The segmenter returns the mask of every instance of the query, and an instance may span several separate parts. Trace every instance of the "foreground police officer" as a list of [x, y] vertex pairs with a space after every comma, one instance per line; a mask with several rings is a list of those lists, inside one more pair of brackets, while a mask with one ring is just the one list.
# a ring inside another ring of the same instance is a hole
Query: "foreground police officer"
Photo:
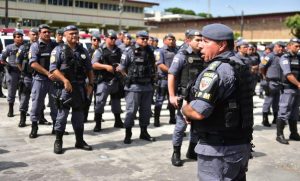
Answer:
[[160, 124], [160, 115], [163, 103], [166, 97], [168, 98], [168, 107], [170, 115], [170, 119], [169, 122], [170, 124], [174, 124], [176, 123], [175, 112], [175, 108], [171, 105], [169, 101], [168, 90], [168, 71], [170, 66], [171, 66], [173, 59], [177, 52], [177, 49], [174, 42], [176, 41], [175, 37], [173, 34], [169, 33], [170, 34], [165, 35], [164, 40], [163, 38], [164, 45], [163, 47], [159, 49], [154, 52], [156, 61], [157, 71], [157, 89], [154, 113], [154, 126], [159, 128]]
[[280, 66], [283, 73], [283, 78], [284, 88], [283, 92], [280, 96], [279, 110], [278, 114], [277, 127], [277, 135], [276, 140], [280, 143], [285, 144], [289, 144], [285, 138], [283, 132], [284, 127], [288, 122], [291, 134], [289, 135], [290, 140], [300, 141], [300, 137], [297, 128], [297, 122], [299, 119], [299, 115], [300, 93], [300, 57], [296, 55], [300, 49], [300, 40], [296, 38], [290, 40], [287, 47], [288, 48], [288, 52], [282, 56], [281, 55], [280, 62]]
[[125, 122], [126, 133], [124, 141], [125, 144], [131, 144], [132, 130], [136, 113], [139, 109], [139, 122], [141, 130], [140, 139], [151, 141], [155, 141], [155, 139], [149, 135], [147, 131], [147, 127], [149, 123], [151, 115], [151, 104], [153, 87], [152, 85], [155, 72], [155, 60], [153, 52], [149, 46], [147, 45], [147, 41], [149, 37], [148, 33], [144, 31], [141, 31], [136, 33], [136, 44], [132, 47], [128, 47], [124, 53], [122, 54], [120, 68], [125, 76], [127, 73], [125, 88], [126, 113]]
[[253, 102], [252, 98], [250, 68], [234, 56], [233, 49], [234, 45], [233, 36], [233, 31], [228, 27], [222, 24], [211, 24], [203, 27], [201, 34], [203, 37], [201, 44], [203, 56], [205, 61], [210, 63], [206, 69], [199, 75], [195, 84], [191, 90], [191, 102], [183, 106], [183, 113], [192, 123], [199, 134], [199, 142], [195, 149], [198, 156], [198, 180], [246, 180], [246, 174], [248, 161], [251, 153], [251, 146], [253, 119]]
[[50, 36], [51, 32], [49, 26], [45, 24], [41, 24], [39, 27], [39, 41], [35, 42], [30, 46], [29, 55], [29, 64], [34, 70], [32, 86], [31, 94], [32, 98], [32, 104], [30, 116], [32, 123], [32, 127], [31, 132], [29, 136], [31, 138], [36, 138], [38, 130], [38, 122], [42, 116], [42, 112], [44, 107], [44, 103], [47, 92], [49, 97], [50, 110], [50, 114], [54, 125], [57, 113], [57, 109], [54, 103], [54, 101], [51, 95], [54, 94], [54, 89], [52, 80], [55, 79], [53, 74], [49, 72], [50, 58], [51, 52], [57, 44], [51, 41]]
[[280, 58], [283, 54], [284, 44], [281, 42], [276, 42], [274, 45], [273, 52], [268, 54], [269, 55], [265, 55], [260, 64], [260, 71], [263, 78], [262, 82], [261, 80], [261, 85], [262, 85], [265, 91], [265, 97], [262, 111], [263, 115], [263, 119], [262, 124], [267, 127], [271, 126], [268, 119], [268, 113], [270, 109], [270, 108], [272, 104], [272, 108], [274, 117], [272, 124], [276, 124], [276, 121], [278, 113], [279, 105], [279, 101], [281, 86], [282, 73], [279, 62]]
[[[5, 75], [7, 84], [8, 94], [7, 99], [9, 106], [9, 110], [7, 115], [8, 117], [12, 117], [14, 116], [13, 105], [14, 107], [15, 98], [18, 87], [18, 85], [20, 77], [20, 71], [17, 66], [16, 61], [16, 56], [19, 48], [23, 43], [23, 33], [20, 31], [15, 31], [13, 34], [14, 43], [7, 46], [1, 57], [1, 62], [7, 66], [5, 66], [6, 70]], [[8, 59], [8, 60], [5, 59], [9, 58]]]
[[119, 66], [122, 53], [121, 54], [121, 49], [116, 46], [115, 42], [117, 38], [117, 34], [114, 30], [109, 30], [106, 35], [105, 44], [95, 51], [92, 59], [92, 63], [96, 78], [96, 82], [97, 86], [96, 91], [95, 119], [96, 124], [93, 132], [98, 132], [101, 130], [101, 126], [102, 114], [104, 113], [104, 109], [108, 95], [111, 95], [111, 107], [115, 117], [115, 122], [114, 127], [119, 128], [123, 128], [124, 126], [120, 116], [121, 112], [121, 96], [120, 94], [123, 88], [120, 86], [121, 82], [121, 78], [116, 69], [118, 65]]
[[19, 88], [20, 104], [19, 108], [20, 114], [20, 118], [19, 127], [25, 127], [26, 125], [26, 115], [28, 110], [31, 91], [32, 85], [32, 76], [33, 70], [30, 66], [29, 63], [29, 59], [28, 54], [29, 56], [29, 50], [32, 43], [37, 41], [38, 39], [38, 29], [34, 28], [32, 28], [29, 33], [29, 42], [21, 46], [18, 51], [16, 62], [21, 72], [21, 76], [19, 84]]
[[[195, 79], [198, 74], [204, 69], [204, 63], [201, 57], [200, 50], [200, 46], [201, 38], [200, 31], [196, 30], [190, 30], [188, 37], [190, 39], [188, 48], [185, 49], [176, 54], [171, 65], [169, 69], [168, 80], [168, 86], [170, 103], [177, 109], [176, 124], [174, 129], [173, 138], [173, 152], [171, 161], [174, 166], [182, 166], [183, 164], [180, 152], [185, 130], [186, 130], [187, 125], [180, 110], [182, 104], [183, 98], [187, 96], [186, 90], [190, 81]], [[194, 149], [197, 143], [198, 139], [196, 135], [191, 131], [189, 148], [186, 157], [192, 159], [197, 159], [197, 155], [195, 154]]]
[[[57, 99], [58, 107], [58, 112], [55, 127], [56, 139], [54, 145], [54, 153], [59, 154], [63, 153], [62, 147], [63, 143], [62, 138], [64, 133], [68, 115], [71, 107], [72, 109], [72, 116], [71, 120], [72, 124], [75, 134], [76, 138], [76, 142], [75, 147], [86, 150], [92, 150], [92, 147], [87, 144], [83, 139], [84, 125], [83, 123], [84, 119], [84, 114], [83, 110], [86, 99], [88, 95], [92, 93], [93, 87], [93, 76], [90, 59], [87, 51], [81, 46], [77, 43], [77, 41], [79, 34], [77, 27], [73, 25], [70, 25], [64, 28], [64, 35], [66, 39], [66, 43], [62, 45], [58, 46], [52, 51], [51, 56], [50, 72], [54, 74], [62, 84], [59, 101]], [[86, 87], [85, 80], [87, 76], [89, 82]]]

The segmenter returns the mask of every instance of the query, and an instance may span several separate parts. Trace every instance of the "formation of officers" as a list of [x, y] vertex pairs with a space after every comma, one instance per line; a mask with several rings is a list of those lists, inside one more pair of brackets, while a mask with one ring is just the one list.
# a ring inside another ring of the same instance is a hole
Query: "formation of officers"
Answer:
[[[93, 34], [91, 38], [92, 45], [87, 51], [79, 42], [79, 32], [77, 26], [71, 25], [56, 31], [56, 42], [50, 39], [51, 29], [48, 25], [42, 24], [37, 28], [30, 29], [29, 35], [30, 42], [23, 44], [23, 33], [18, 31], [13, 33], [14, 43], [7, 46], [2, 55], [1, 64], [5, 66], [5, 75], [7, 83], [8, 94], [7, 99], [9, 107], [8, 117], [14, 117], [13, 108], [17, 90], [19, 90], [20, 112], [20, 118], [19, 127], [25, 127], [30, 97], [33, 103], [30, 112], [31, 127], [30, 138], [38, 138], [38, 124], [51, 124], [44, 118], [45, 100], [47, 93], [49, 98], [50, 113], [53, 125], [52, 134], [55, 134], [54, 151], [57, 155], [63, 153], [63, 136], [69, 133], [65, 131], [67, 120], [71, 107], [71, 120], [76, 138], [75, 148], [87, 150], [93, 150], [83, 139], [84, 127], [92, 101], [94, 99], [94, 110], [95, 132], [101, 131], [102, 117], [108, 96], [110, 97], [111, 110], [115, 118], [114, 128], [125, 128], [124, 144], [131, 144], [132, 130], [137, 111], [139, 111], [140, 140], [155, 141], [154, 137], [150, 136], [147, 130], [152, 115], [151, 104], [155, 104], [154, 111], [154, 127], [160, 127], [160, 115], [164, 100], [167, 99], [170, 118], [169, 123], [175, 125], [172, 141], [173, 145], [173, 152], [171, 161], [174, 166], [182, 166], [181, 153], [181, 147], [187, 126], [191, 124], [189, 145], [186, 157], [190, 159], [198, 160], [198, 176], [200, 180], [246, 180], [246, 174], [248, 161], [251, 156], [251, 144], [253, 128], [253, 98], [257, 81], [261, 81], [260, 98], [265, 91], [265, 100], [263, 106], [263, 126], [271, 127], [268, 117], [271, 106], [274, 118], [272, 123], [277, 125], [277, 141], [283, 144], [288, 144], [288, 140], [284, 138], [283, 129], [289, 123], [290, 133], [290, 140], [300, 141], [300, 137], [297, 130], [299, 107], [300, 71], [300, 60], [299, 55], [300, 43], [299, 39], [293, 38], [286, 44], [278, 42], [268, 46], [261, 57], [256, 51], [256, 46], [241, 40], [234, 42], [233, 33], [229, 27], [222, 24], [212, 24], [204, 26], [202, 30], [188, 29], [185, 33], [185, 41], [180, 47], [176, 47], [176, 38], [170, 33], [163, 38], [163, 47], [157, 48], [158, 39], [150, 36], [146, 31], [137, 31], [135, 42], [131, 35], [125, 31], [118, 33], [112, 30], [108, 30], [102, 43], [99, 34]], [[126, 114], [124, 124], [120, 116], [122, 112], [120, 100], [125, 97], [126, 104]], [[4, 97], [1, 89], [1, 97]]]

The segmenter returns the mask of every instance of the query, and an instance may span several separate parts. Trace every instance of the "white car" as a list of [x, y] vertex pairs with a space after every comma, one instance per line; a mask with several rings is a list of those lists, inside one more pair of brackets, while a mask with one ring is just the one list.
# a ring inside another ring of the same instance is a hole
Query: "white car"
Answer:
[[[13, 36], [0, 36], [0, 47], [4, 48], [2, 49], [5, 50], [5, 47], [10, 44], [14, 43], [13, 38]], [[23, 36], [24, 43], [30, 42], [29, 41], [29, 37], [25, 36]]]
[[89, 39], [79, 39], [79, 42], [82, 43], [83, 47], [88, 50], [91, 46], [91, 40]]

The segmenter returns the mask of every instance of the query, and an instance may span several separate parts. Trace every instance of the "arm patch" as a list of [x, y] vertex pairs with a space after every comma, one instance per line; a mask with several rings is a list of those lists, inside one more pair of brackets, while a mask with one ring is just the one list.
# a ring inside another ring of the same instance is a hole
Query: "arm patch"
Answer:
[[204, 72], [200, 79], [200, 81], [198, 89], [195, 94], [195, 98], [198, 99], [200, 99], [206, 102], [213, 103], [215, 103], [217, 94], [217, 90], [219, 82], [219, 78], [218, 74], [214, 71], [209, 71], [209, 70], [205, 72]]

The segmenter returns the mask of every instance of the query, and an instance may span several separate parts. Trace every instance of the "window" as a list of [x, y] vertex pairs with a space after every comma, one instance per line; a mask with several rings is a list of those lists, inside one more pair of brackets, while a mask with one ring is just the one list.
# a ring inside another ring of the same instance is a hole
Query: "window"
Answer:
[[[51, 5], [66, 6], [73, 6], [73, 0], [48, 0], [48, 4]], [[45, 0], [41, 0], [43, 1]]]

